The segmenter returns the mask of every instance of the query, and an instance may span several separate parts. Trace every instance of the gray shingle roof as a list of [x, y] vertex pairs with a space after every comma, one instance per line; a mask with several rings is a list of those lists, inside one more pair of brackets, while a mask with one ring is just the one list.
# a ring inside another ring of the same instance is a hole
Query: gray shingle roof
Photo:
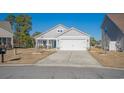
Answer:
[[122, 32], [124, 32], [124, 14], [122, 13], [116, 13], [112, 14], [107, 14], [107, 15], [116, 25], [117, 26], [119, 27]]
[[13, 36], [11, 27], [10, 23], [6, 21], [2, 21], [2, 23], [0, 20], [0, 37], [12, 37]]
[[10, 32], [12, 32], [11, 24], [7, 21], [0, 21], [0, 28], [4, 29]]

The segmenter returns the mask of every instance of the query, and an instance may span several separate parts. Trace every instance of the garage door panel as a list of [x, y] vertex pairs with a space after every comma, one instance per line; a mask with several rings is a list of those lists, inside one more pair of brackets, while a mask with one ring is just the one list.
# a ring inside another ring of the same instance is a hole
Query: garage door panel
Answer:
[[60, 50], [86, 50], [86, 44], [87, 46], [86, 41], [86, 40], [60, 40]]

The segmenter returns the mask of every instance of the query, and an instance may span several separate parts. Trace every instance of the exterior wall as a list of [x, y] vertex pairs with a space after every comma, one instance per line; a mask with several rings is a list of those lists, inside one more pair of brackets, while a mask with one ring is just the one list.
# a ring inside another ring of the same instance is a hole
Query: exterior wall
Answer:
[[107, 48], [108, 50], [109, 46], [110, 39], [107, 34], [107, 32], [106, 34], [103, 28], [102, 31], [102, 48], [105, 49]]
[[10, 32], [2, 28], [0, 28], [0, 44], [4, 43], [5, 44], [7, 48], [13, 48], [13, 34]]
[[[115, 25], [117, 24], [114, 24], [106, 15], [106, 17], [102, 26], [102, 46], [104, 50], [106, 46], [107, 47], [109, 48], [109, 42], [111, 41], [115, 41], [120, 43], [122, 49], [124, 49], [124, 38], [123, 40], [124, 36], [124, 32], [123, 34], [122, 31]], [[106, 29], [106, 33], [105, 31]]]
[[124, 51], [124, 33], [120, 41], [121, 42], [121, 46]]

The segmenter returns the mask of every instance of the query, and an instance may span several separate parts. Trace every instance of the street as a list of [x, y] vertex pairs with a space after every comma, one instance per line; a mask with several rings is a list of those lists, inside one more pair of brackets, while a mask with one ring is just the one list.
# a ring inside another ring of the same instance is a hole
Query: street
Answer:
[[124, 70], [120, 70], [107, 68], [93, 67], [74, 67], [68, 66], [64, 67], [60, 66], [7, 66], [9, 67], [5, 66], [1, 66], [0, 69], [0, 78], [3, 79], [112, 79], [116, 78], [114, 79], [124, 78]]

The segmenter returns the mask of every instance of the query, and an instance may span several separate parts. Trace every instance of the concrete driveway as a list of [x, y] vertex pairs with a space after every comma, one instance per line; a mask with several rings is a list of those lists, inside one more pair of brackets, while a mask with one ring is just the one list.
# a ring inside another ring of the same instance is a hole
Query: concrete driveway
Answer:
[[61, 65], [68, 66], [69, 65], [74, 66], [78, 65], [79, 66], [102, 66], [87, 52], [89, 51], [59, 51], [55, 53], [42, 60], [41, 60], [36, 64], [41, 65], [58, 65], [63, 66]]

